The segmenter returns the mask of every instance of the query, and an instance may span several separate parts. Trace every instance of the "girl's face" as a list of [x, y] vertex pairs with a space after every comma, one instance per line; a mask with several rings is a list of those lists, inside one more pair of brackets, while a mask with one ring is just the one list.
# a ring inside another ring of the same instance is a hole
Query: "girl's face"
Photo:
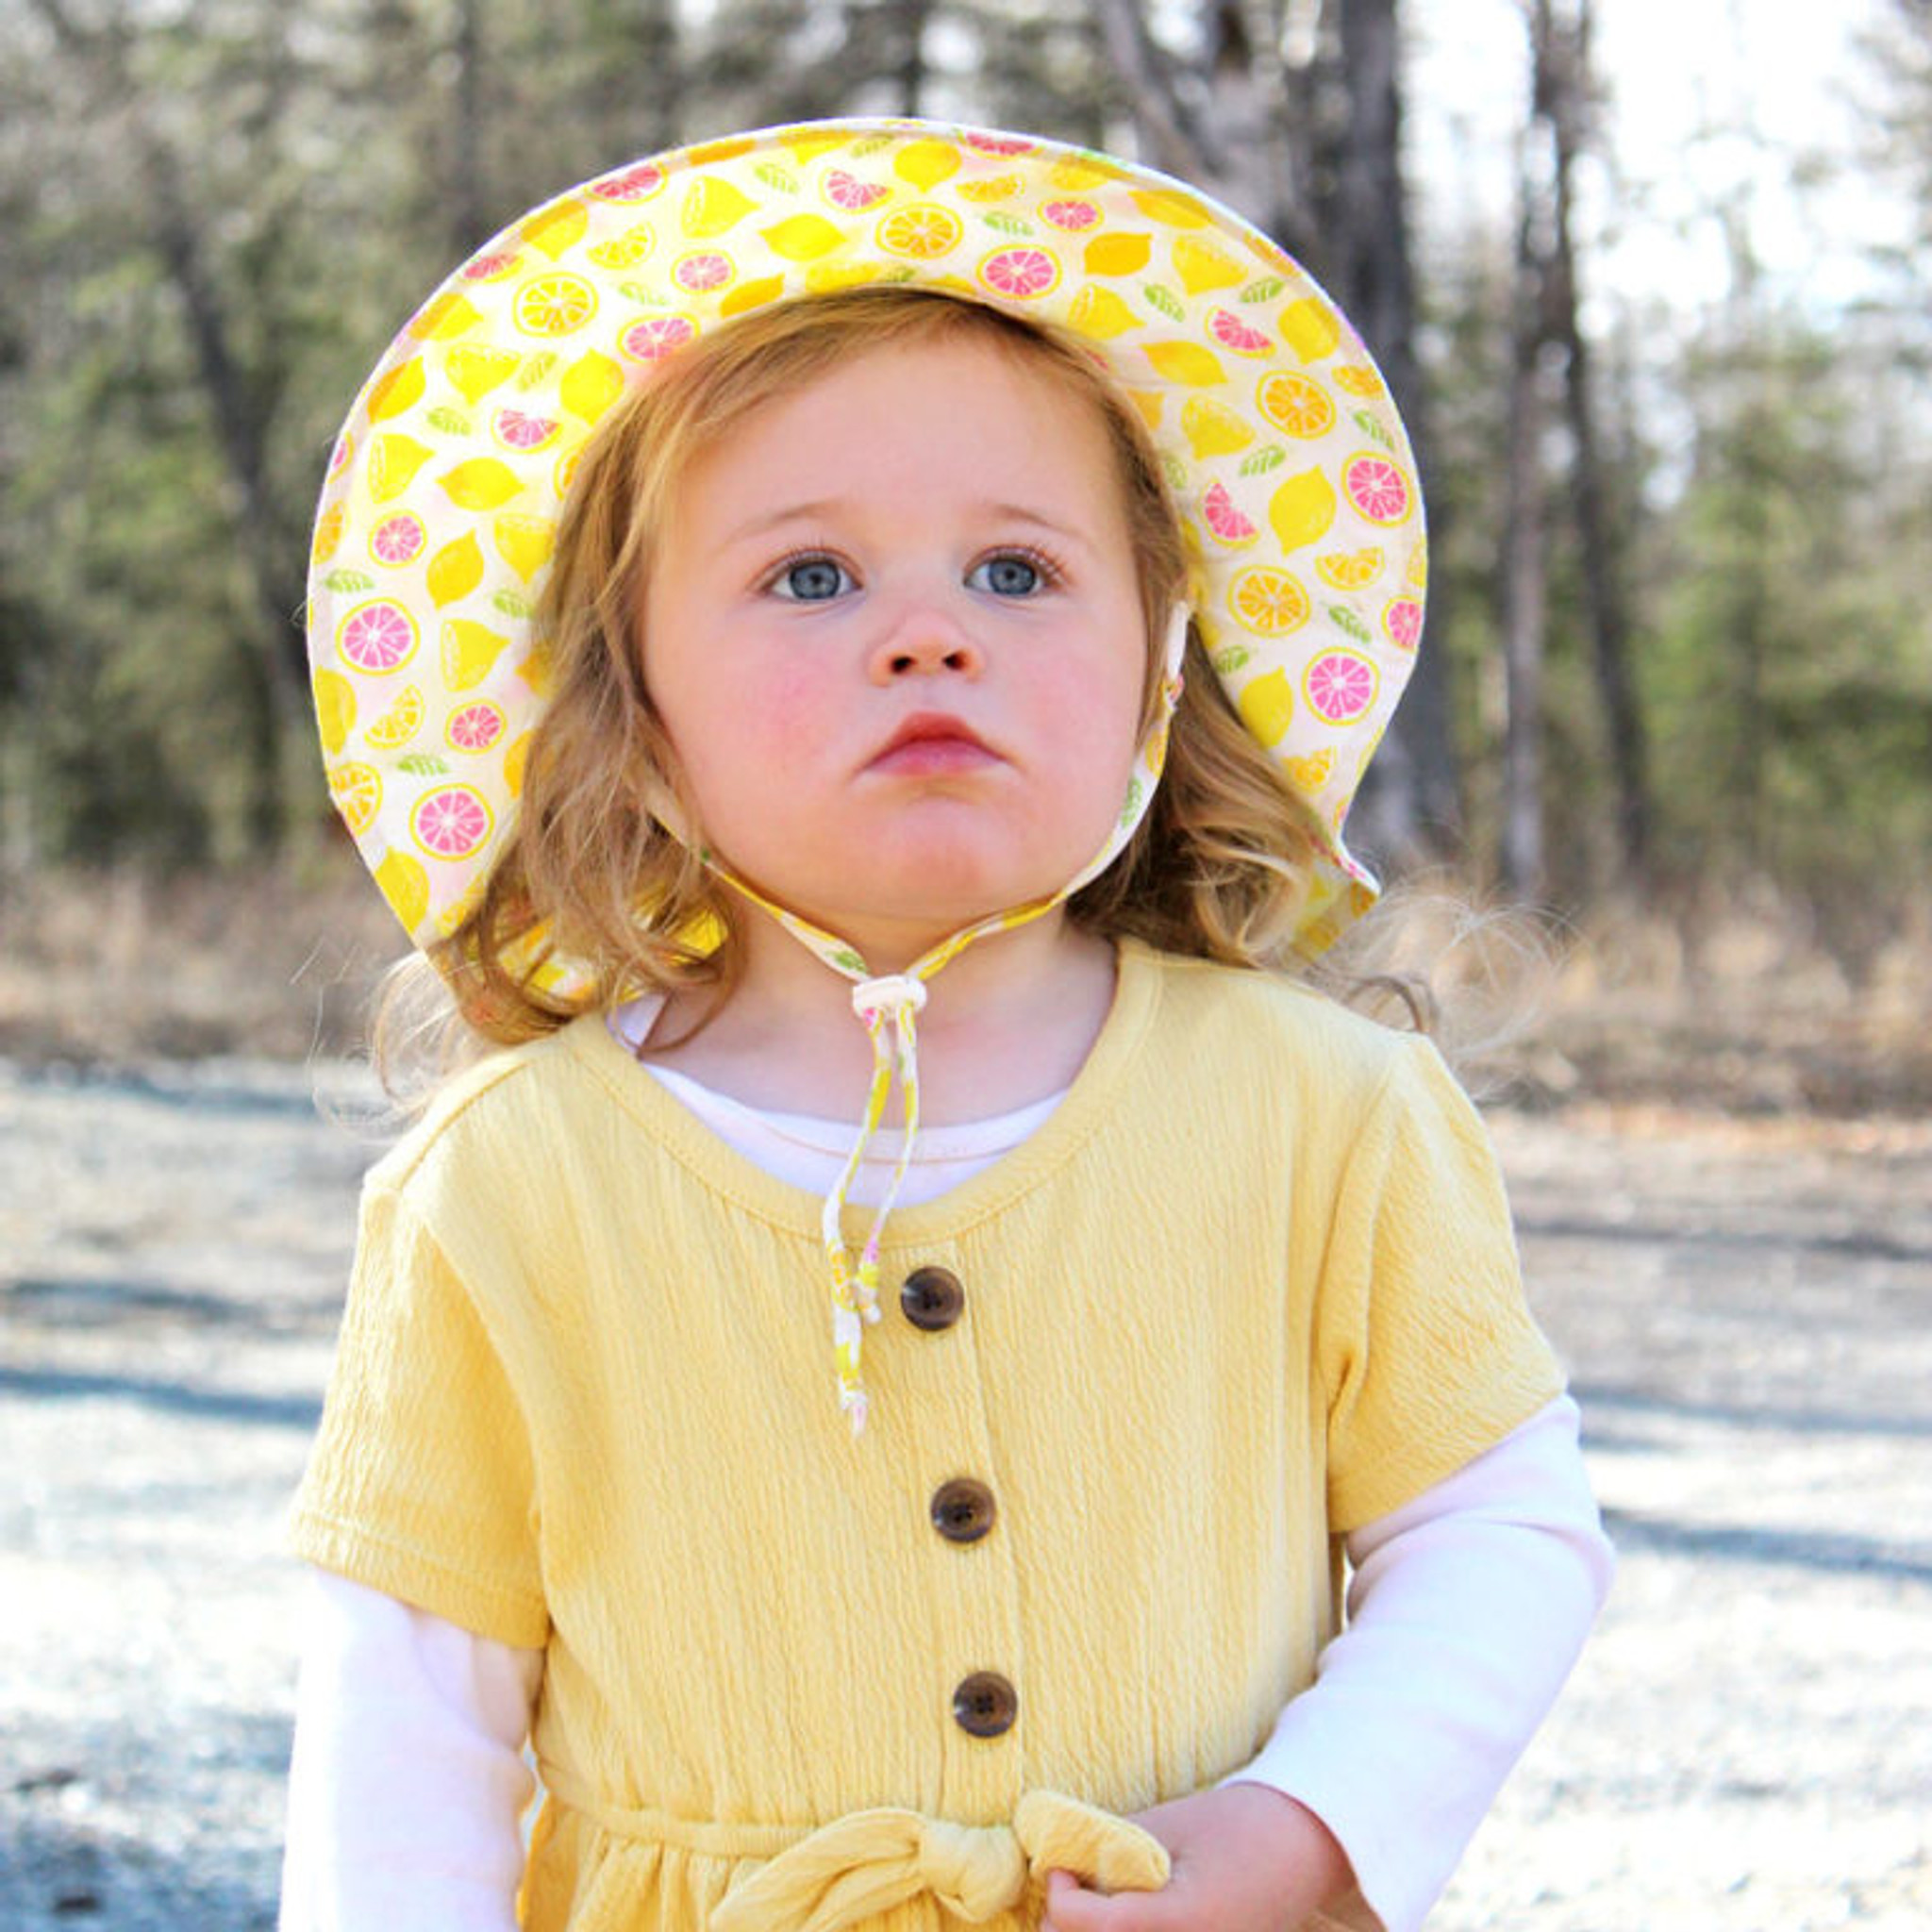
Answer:
[[909, 955], [978, 917], [1058, 892], [1095, 856], [1123, 804], [1139, 729], [1149, 648], [1123, 495], [1107, 433], [1091, 404], [1066, 395], [1044, 373], [979, 339], [958, 339], [869, 349], [808, 386], [756, 409], [687, 467], [653, 544], [641, 620], [646, 684], [691, 787], [707, 839], [725, 864], [763, 893], [876, 956]]

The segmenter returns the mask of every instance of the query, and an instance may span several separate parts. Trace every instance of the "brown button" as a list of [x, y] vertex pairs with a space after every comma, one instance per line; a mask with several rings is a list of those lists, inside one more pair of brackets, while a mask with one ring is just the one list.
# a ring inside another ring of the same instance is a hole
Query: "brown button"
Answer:
[[954, 1693], [953, 1713], [958, 1724], [972, 1736], [986, 1738], [996, 1737], [1009, 1729], [1017, 1718], [1017, 1694], [1009, 1681], [996, 1673], [979, 1671], [961, 1680]]
[[961, 1477], [943, 1483], [933, 1494], [930, 1505], [931, 1522], [941, 1536], [957, 1543], [974, 1543], [991, 1529], [996, 1512], [993, 1494], [986, 1485], [974, 1479]]
[[958, 1320], [963, 1306], [963, 1290], [958, 1277], [943, 1266], [928, 1265], [914, 1269], [905, 1279], [899, 1297], [906, 1318], [922, 1330], [935, 1331], [948, 1327]]

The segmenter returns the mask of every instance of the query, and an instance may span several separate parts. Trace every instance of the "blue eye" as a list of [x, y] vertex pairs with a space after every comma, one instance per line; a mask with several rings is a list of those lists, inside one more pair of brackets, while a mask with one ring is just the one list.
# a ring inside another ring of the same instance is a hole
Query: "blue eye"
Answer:
[[854, 587], [854, 581], [842, 566], [830, 557], [814, 556], [796, 558], [782, 568], [770, 587], [774, 593], [789, 600], [806, 602], [826, 601]]
[[1040, 563], [1023, 553], [1008, 552], [997, 555], [974, 567], [967, 579], [971, 588], [987, 590], [1002, 597], [1026, 597], [1044, 586], [1046, 580]]

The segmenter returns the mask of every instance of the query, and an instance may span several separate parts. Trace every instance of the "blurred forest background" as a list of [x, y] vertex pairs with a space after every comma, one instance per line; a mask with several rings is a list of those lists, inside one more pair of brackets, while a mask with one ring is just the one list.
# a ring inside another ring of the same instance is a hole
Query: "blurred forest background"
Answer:
[[[1418, 431], [1434, 536], [1430, 639], [1357, 841], [1396, 873], [1447, 867], [1463, 891], [1550, 905], [1583, 933], [1643, 942], [1690, 975], [1728, 933], [1736, 968], [1854, 1028], [1872, 1076], [1844, 1093], [1802, 1075], [1794, 1098], [1827, 1107], [1895, 1099], [1900, 1055], [1869, 1029], [1887, 998], [1919, 1054], [1932, 948], [1932, 4], [1874, 0], [1859, 10], [1845, 137], [1768, 124], [1742, 92], [1718, 101], [1686, 145], [1674, 239], [1705, 256], [1694, 289], [1629, 272], [1647, 208], [1626, 192], [1623, 155], [1642, 83], [1607, 84], [1590, 0], [1505, 0], [1485, 81], [1515, 125], [1418, 156], [1415, 89], [1417, 70], [1483, 9], [1423, 0], [0, 0], [0, 1048], [305, 1046], [317, 1016], [289, 995], [290, 972], [348, 973], [343, 931], [386, 953], [397, 939], [326, 808], [300, 633], [309, 517], [336, 425], [382, 345], [441, 273], [539, 198], [624, 158], [733, 128], [837, 112], [958, 116], [1135, 153], [1238, 206], [1299, 254], [1361, 325]], [[1771, 192], [1778, 208], [1856, 199], [1881, 215], [1806, 274], [1763, 259]], [[179, 958], [196, 948], [231, 971], [184, 1021]], [[146, 1010], [170, 984], [176, 1005], [147, 1031], [105, 1023]], [[340, 934], [315, 968], [321, 907]], [[1458, 170], [1503, 192], [1458, 193]]]

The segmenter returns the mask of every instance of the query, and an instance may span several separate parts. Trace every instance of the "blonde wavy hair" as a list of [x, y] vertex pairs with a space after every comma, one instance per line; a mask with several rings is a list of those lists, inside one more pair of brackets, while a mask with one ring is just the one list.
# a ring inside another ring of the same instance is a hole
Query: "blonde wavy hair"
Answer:
[[[1091, 348], [1074, 334], [934, 289], [876, 285], [768, 307], [740, 317], [681, 350], [615, 407], [585, 448], [567, 499], [535, 627], [546, 641], [555, 693], [529, 743], [519, 817], [475, 906], [443, 942], [393, 971], [378, 1004], [375, 1058], [384, 1075], [433, 1033], [442, 1072], [490, 1046], [521, 1042], [641, 992], [712, 988], [706, 1020], [728, 998], [740, 970], [741, 903], [653, 812], [669, 795], [696, 841], [699, 817], [645, 684], [640, 623], [655, 533], [692, 458], [762, 407], [876, 349], [966, 339], [984, 342], [1090, 403], [1108, 436], [1137, 558], [1147, 646], [1142, 730], [1156, 716], [1167, 613], [1191, 587], [1191, 545], [1144, 422]], [[1069, 917], [1102, 937], [1132, 935], [1167, 951], [1262, 970], [1292, 966], [1316, 844], [1308, 814], [1237, 716], [1191, 630], [1163, 777], [1149, 813], [1114, 864], [1069, 901]], [[593, 992], [569, 1003], [533, 984], [533, 965], [555, 951], [589, 967]], [[425, 1000], [431, 964], [445, 993]]]

